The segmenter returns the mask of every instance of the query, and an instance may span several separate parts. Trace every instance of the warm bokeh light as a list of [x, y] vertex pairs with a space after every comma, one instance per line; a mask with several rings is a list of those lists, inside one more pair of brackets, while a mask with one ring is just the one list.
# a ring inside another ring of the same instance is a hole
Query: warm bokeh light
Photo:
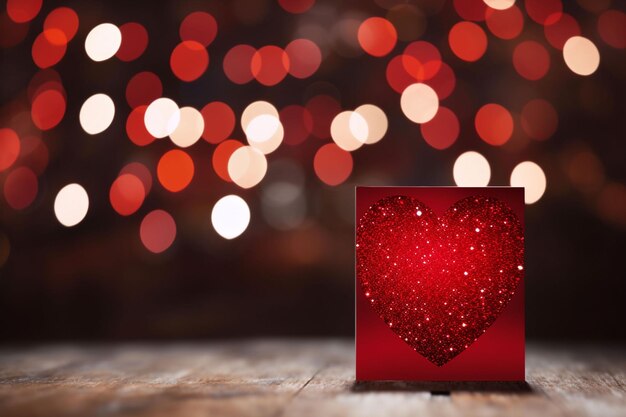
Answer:
[[34, 173], [39, 176], [43, 174], [48, 166], [50, 154], [47, 146], [45, 142], [41, 140], [39, 136], [35, 135], [30, 135], [21, 139], [21, 147], [19, 159], [22, 165], [28, 167], [33, 170]]
[[397, 41], [397, 33], [392, 23], [385, 18], [377, 17], [371, 17], [362, 22], [358, 30], [358, 41], [362, 49], [367, 53], [376, 57], [381, 57], [386, 55], [393, 50]]
[[149, 39], [147, 31], [143, 25], [135, 22], [130, 22], [121, 25], [119, 29], [121, 33], [121, 43], [119, 48], [115, 54], [116, 57], [122, 61], [129, 62], [139, 58], [147, 48]]
[[576, 20], [569, 14], [563, 13], [558, 21], [552, 24], [544, 26], [544, 33], [547, 41], [556, 49], [562, 50], [565, 43], [571, 37], [580, 35], [581, 31], [580, 26]]
[[[76, 12], [72, 9], [68, 7], [58, 7], [50, 12], [46, 17], [44, 23], [44, 34], [54, 32], [47, 32], [51, 29], [56, 29], [63, 32], [65, 42], [68, 42], [72, 40], [76, 34], [79, 26], [79, 18]], [[53, 39], [48, 39], [52, 42], [56, 41]], [[58, 40], [58, 37], [54, 38]]]
[[602, 13], [598, 18], [597, 27], [599, 35], [606, 44], [614, 48], [622, 49], [626, 48], [626, 13], [619, 10], [609, 10]]
[[418, 8], [416, 5], [408, 3], [399, 3], [390, 8], [387, 13], [386, 17], [393, 25], [397, 32], [398, 39], [402, 41], [412, 41], [417, 39], [425, 33], [428, 25], [428, 21], [424, 12], [421, 8], [422, 4]]
[[105, 94], [95, 94], [87, 99], [83, 104], [80, 111], [79, 118], [81, 126], [86, 133], [93, 135], [100, 133], [107, 129], [111, 124], [114, 118], [115, 112], [115, 106], [113, 100]]
[[312, 41], [308, 39], [295, 39], [286, 46], [285, 51], [289, 59], [289, 74], [295, 78], [304, 79], [313, 75], [319, 69], [322, 59], [322, 55], [318, 46]]
[[155, 137], [148, 132], [144, 120], [146, 111], [149, 106], [142, 105], [133, 109], [128, 116], [125, 127], [127, 135], [134, 144], [138, 146], [145, 146], [151, 143], [155, 140]]
[[236, 121], [234, 112], [228, 104], [216, 101], [206, 104], [201, 111], [204, 121], [204, 130], [202, 136], [208, 143], [216, 144], [228, 138], [234, 129]]
[[35, 126], [41, 130], [50, 130], [57, 126], [62, 120], [65, 114], [66, 108], [66, 99], [62, 93], [54, 89], [50, 89], [37, 94], [32, 103], [31, 108], [31, 118]]
[[173, 143], [181, 148], [185, 148], [194, 145], [200, 138], [204, 130], [204, 120], [201, 113], [196, 109], [192, 107], [184, 107], [180, 109], [180, 120], [177, 127], [169, 136]]
[[430, 86], [436, 93], [439, 98], [439, 100], [443, 100], [450, 96], [454, 91], [456, 87], [456, 77], [454, 72], [450, 66], [444, 62], [442, 62], [440, 69], [434, 77], [426, 81], [426, 84]]
[[166, 152], [160, 159], [157, 166], [157, 176], [159, 181], [164, 188], [171, 192], [178, 192], [186, 188], [191, 182], [193, 178], [195, 169], [192, 158], [185, 152], [181, 150], [176, 149]]
[[401, 107], [403, 112], [408, 119], [416, 123], [425, 123], [433, 119], [439, 107], [439, 99], [435, 91], [428, 85], [421, 83], [417, 83], [411, 85], [404, 90], [401, 97]]
[[359, 114], [352, 111], [344, 111], [336, 115], [331, 124], [331, 136], [334, 142], [342, 149], [346, 151], [353, 151], [361, 147], [368, 138], [369, 131], [367, 123], [364, 117]]
[[180, 121], [180, 110], [177, 104], [173, 100], [163, 97], [157, 99], [150, 104], [146, 110], [144, 117], [144, 121], [147, 131], [156, 138], [163, 138], [169, 136], [177, 128]]
[[351, 173], [353, 168], [353, 160], [351, 154], [333, 143], [330, 143], [323, 146], [316, 152], [313, 163], [314, 170], [319, 179], [327, 185], [334, 186], [341, 184], [347, 180]]
[[12, 129], [8, 128], [0, 128], [0, 172], [3, 171], [12, 166], [20, 154], [20, 150], [21, 146], [20, 139], [16, 132]]
[[234, 151], [244, 146], [245, 145], [236, 140], [226, 140], [218, 144], [213, 153], [212, 160], [213, 168], [216, 174], [223, 180], [227, 182], [233, 182], [228, 172], [228, 165], [230, 158]]
[[516, 187], [524, 187], [525, 191], [525, 204], [532, 204], [538, 201], [543, 195], [546, 189], [546, 178], [544, 173], [540, 166], [533, 162], [529, 161], [525, 161], [517, 165], [513, 170], [510, 179], [511, 186]]
[[22, 210], [30, 206], [36, 198], [39, 187], [37, 177], [33, 171], [27, 167], [18, 167], [10, 172], [5, 179], [4, 184], [4, 194], [7, 204], [15, 210]]
[[562, 14], [563, 6], [561, 0], [525, 0], [525, 6], [528, 16], [537, 23], [544, 25], [550, 25], [558, 21]]
[[217, 36], [218, 28], [217, 22], [213, 16], [206, 12], [199, 11], [191, 13], [185, 17], [180, 26], [179, 34], [182, 41], [194, 41], [199, 43], [205, 47], [209, 46]]
[[259, 83], [266, 86], [273, 86], [281, 82], [290, 71], [290, 60], [288, 54], [280, 47], [273, 45], [267, 45], [255, 51], [252, 57], [250, 65], [252, 74]]
[[148, 71], [144, 71], [138, 73], [131, 78], [128, 82], [125, 93], [126, 99], [130, 107], [134, 108], [141, 105], [148, 105], [163, 95], [163, 88], [160, 78], [155, 73]]
[[228, 195], [219, 199], [212, 209], [211, 218], [212, 225], [217, 233], [222, 237], [226, 239], [233, 239], [239, 236], [245, 231], [249, 224], [250, 220], [250, 210], [246, 202], [240, 197], [236, 195]]
[[[407, 45], [404, 51], [404, 58], [402, 62], [405, 67], [406, 71], [419, 81], [429, 80], [436, 76], [442, 67], [442, 60], [440, 52], [433, 44], [425, 41], [415, 41]], [[407, 57], [411, 57], [415, 59], [419, 65], [416, 65], [414, 60], [407, 59]]]
[[473, 21], [483, 21], [485, 17], [487, 6], [483, 0], [453, 0], [453, 5], [455, 10], [460, 17], [466, 20]]
[[247, 125], [244, 131], [249, 145], [259, 150], [265, 154], [269, 154], [278, 148], [282, 142], [284, 137], [284, 129], [280, 121], [278, 116], [271, 114], [262, 114], [253, 118]]
[[460, 132], [460, 126], [459, 121], [455, 113], [446, 107], [440, 106], [434, 118], [428, 122], [420, 125], [420, 130], [425, 141], [432, 147], [439, 150], [447, 149], [454, 144], [458, 137]]
[[524, 18], [522, 13], [517, 6], [513, 6], [504, 10], [496, 10], [488, 9], [486, 13], [486, 25], [493, 35], [499, 38], [507, 40], [513, 39], [520, 35], [524, 26]]
[[148, 195], [152, 187], [152, 181], [153, 183], [152, 175], [150, 171], [143, 163], [137, 162], [131, 162], [125, 166], [121, 169], [118, 175], [130, 174], [140, 179], [143, 185], [144, 190], [146, 195]]
[[513, 53], [513, 65], [518, 74], [524, 78], [530, 80], [538, 80], [544, 77], [550, 68], [550, 57], [547, 51], [540, 43], [533, 41], [524, 41], [516, 46]]
[[489, 163], [486, 158], [479, 153], [474, 151], [469, 151], [460, 155], [455, 161], [453, 169], [453, 177], [456, 184], [461, 187], [484, 187], [488, 185], [491, 177], [491, 169]]
[[280, 110], [280, 119], [284, 128], [284, 143], [292, 146], [299, 145], [307, 139], [311, 133], [313, 128], [313, 119], [309, 110], [303, 106], [297, 105], [289, 105]]
[[334, 98], [325, 94], [319, 94], [308, 100], [305, 106], [310, 113], [313, 119], [313, 124], [312, 133], [316, 138], [325, 139], [330, 137], [330, 126], [335, 116], [341, 111], [341, 107], [338, 101]]
[[481, 27], [472, 22], [459, 22], [450, 29], [448, 39], [450, 47], [454, 54], [459, 58], [465, 61], [472, 62], [476, 61], [483, 56], [487, 48], [487, 38], [485, 33]]
[[278, 4], [286, 11], [290, 13], [299, 14], [303, 13], [307, 11], [315, 4], [315, 0], [278, 0]]
[[279, 113], [275, 106], [270, 103], [266, 101], [256, 101], [249, 104], [244, 110], [241, 115], [241, 126], [243, 131], [246, 131], [249, 123], [255, 118], [262, 115], [272, 115], [279, 119]]
[[[372, 104], [364, 104], [355, 109], [354, 113], [361, 116], [366, 121], [367, 127], [367, 133], [364, 144], [373, 144], [379, 142], [386, 134], [388, 127], [388, 121], [387, 117], [382, 109]], [[351, 117], [351, 124], [359, 123], [358, 117], [354, 117], [354, 121]], [[360, 135], [357, 139], [361, 139]]]
[[43, 0], [7, 0], [6, 4], [6, 8], [8, 16], [15, 22], [20, 23], [28, 22], [34, 19], [37, 15], [41, 9]]
[[554, 107], [547, 101], [543, 99], [533, 99], [524, 105], [520, 117], [521, 126], [524, 131], [530, 138], [538, 140], [545, 140], [549, 138], [556, 132], [558, 125], [558, 115]]
[[122, 35], [120, 29], [116, 26], [110, 23], [103, 23], [93, 28], [86, 37], [85, 44], [85, 50], [87, 54], [93, 61], [100, 62], [111, 58], [116, 54], [121, 45], [122, 39]]
[[388, 83], [391, 88], [398, 93], [401, 93], [410, 85], [423, 80], [424, 76], [424, 67], [415, 57], [404, 54], [393, 57], [390, 61], [388, 61], [385, 75]]
[[251, 146], [242, 146], [233, 151], [229, 159], [227, 167], [229, 177], [234, 183], [242, 188], [251, 188], [260, 183], [267, 171], [267, 160], [264, 154], [259, 150]]
[[597, 69], [599, 67], [600, 59], [599, 51], [593, 42], [586, 38], [581, 36], [574, 36], [567, 40], [563, 48], [563, 56], [566, 64], [571, 71], [579, 75], [585, 76], [593, 74]]
[[109, 193], [109, 198], [111, 205], [116, 212], [123, 216], [128, 216], [136, 212], [142, 205], [146, 195], [146, 191], [143, 182], [135, 175], [127, 173], [119, 176], [112, 184]]
[[249, 45], [240, 44], [233, 47], [227, 52], [223, 59], [223, 69], [225, 74], [230, 81], [236, 84], [245, 84], [251, 81], [254, 77], [251, 67], [252, 59], [256, 52], [255, 48]]
[[57, 219], [63, 226], [70, 227], [77, 225], [84, 219], [87, 214], [89, 207], [89, 198], [87, 193], [83, 187], [76, 183], [65, 185], [58, 193], [54, 202], [54, 212]]
[[491, 103], [482, 106], [476, 114], [475, 119], [475, 125], [476, 131], [482, 140], [489, 144], [496, 146], [502, 145], [508, 141], [512, 135], [514, 127], [513, 119], [509, 111], [504, 107], [498, 104]]
[[510, 8], [515, 4], [515, 0], [483, 0], [486, 5], [493, 9], [500, 10], [505, 10]]
[[207, 51], [203, 45], [195, 41], [183, 41], [175, 47], [170, 57], [170, 66], [174, 75], [183, 81], [190, 82], [195, 80], [204, 74], [209, 64], [209, 56]]
[[170, 214], [163, 210], [154, 210], [147, 214], [141, 222], [139, 233], [141, 241], [146, 248], [151, 252], [158, 254], [163, 252], [169, 248], [175, 240], [176, 234], [176, 223]]
[[51, 67], [59, 63], [66, 53], [67, 44], [65, 36], [61, 30], [57, 29], [47, 29], [47, 30], [39, 34], [33, 43], [31, 54], [34, 62], [38, 67], [43, 69]]

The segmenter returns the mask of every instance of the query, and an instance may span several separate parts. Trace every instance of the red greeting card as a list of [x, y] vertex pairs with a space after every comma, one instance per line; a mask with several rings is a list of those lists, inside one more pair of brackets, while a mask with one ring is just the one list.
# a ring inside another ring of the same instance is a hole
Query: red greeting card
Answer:
[[525, 379], [524, 290], [524, 189], [512, 187], [463, 188], [454, 187], [356, 187], [356, 380], [482, 381], [520, 381]]

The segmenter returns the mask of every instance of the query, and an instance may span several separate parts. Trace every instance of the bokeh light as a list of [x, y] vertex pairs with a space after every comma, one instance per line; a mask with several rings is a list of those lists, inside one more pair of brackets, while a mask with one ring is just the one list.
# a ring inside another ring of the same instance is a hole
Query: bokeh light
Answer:
[[146, 129], [146, 125], [144, 121], [146, 111], [149, 106], [143, 105], [135, 107], [130, 113], [127, 119], [125, 128], [128, 137], [136, 146], [145, 146], [153, 142], [156, 138]]
[[267, 171], [267, 160], [264, 154], [259, 150], [251, 146], [242, 146], [233, 151], [228, 161], [227, 169], [229, 178], [237, 185], [245, 189], [254, 187], [261, 182]]
[[88, 56], [94, 61], [98, 62], [107, 60], [114, 56], [117, 52], [121, 45], [122, 39], [122, 35], [120, 29], [116, 26], [110, 23], [103, 23], [93, 28], [86, 37], [85, 44], [85, 49]]
[[279, 147], [284, 137], [284, 130], [281, 122], [278, 116], [273, 114], [262, 114], [255, 117], [246, 125], [245, 132], [249, 145], [259, 150], [265, 154], [269, 154]]
[[483, 0], [486, 5], [493, 9], [500, 10], [505, 10], [510, 8], [515, 4], [515, 0]]
[[[46, 17], [44, 23], [44, 35], [47, 33], [55, 33], [53, 32], [47, 32], [51, 29], [56, 29], [61, 31], [64, 35], [64, 39], [66, 43], [72, 40], [76, 34], [79, 26], [79, 18], [76, 12], [72, 9], [68, 7], [58, 7], [50, 12]], [[60, 37], [56, 36], [55, 39], [48, 39], [53, 42]]]
[[20, 154], [20, 150], [21, 146], [20, 139], [16, 132], [12, 129], [8, 128], [0, 128], [0, 172], [3, 171], [12, 166]]
[[195, 169], [193, 161], [189, 155], [184, 151], [175, 149], [167, 152], [160, 158], [157, 167], [157, 176], [162, 186], [167, 190], [171, 192], [179, 192], [186, 188], [191, 182], [193, 178]]
[[144, 218], [141, 223], [139, 232], [141, 241], [146, 248], [151, 252], [158, 254], [163, 252], [169, 248], [175, 240], [177, 231], [175, 222], [172, 216], [167, 212], [163, 210], [154, 210], [147, 214]]
[[315, 4], [315, 0], [278, 0], [278, 4], [286, 11], [290, 13], [297, 14], [305, 13], [307, 11]]
[[228, 165], [231, 155], [238, 149], [244, 146], [244, 144], [236, 140], [226, 140], [220, 143], [213, 152], [212, 161], [213, 168], [216, 174], [223, 180], [227, 182], [233, 182], [228, 172]]
[[216, 232], [222, 237], [226, 239], [233, 239], [239, 236], [245, 231], [249, 224], [250, 220], [250, 210], [246, 202], [240, 197], [236, 195], [228, 195], [221, 198], [217, 201], [212, 210], [211, 217], [212, 224]]
[[453, 5], [455, 10], [460, 17], [466, 20], [473, 21], [483, 21], [485, 17], [485, 13], [487, 9], [487, 5], [485, 4], [484, 0], [454, 0]]
[[57, 64], [65, 55], [67, 47], [67, 43], [64, 33], [58, 29], [47, 29], [47, 30], [39, 34], [33, 43], [31, 54], [34, 62], [38, 67], [43, 69], [51, 67]]
[[508, 141], [512, 135], [514, 127], [513, 119], [509, 111], [504, 107], [498, 104], [490, 103], [480, 108], [475, 117], [475, 127], [478, 134], [482, 140], [489, 144], [496, 146], [502, 145]]
[[304, 79], [310, 77], [317, 71], [321, 64], [322, 56], [320, 49], [314, 42], [308, 39], [295, 39], [286, 46], [285, 51], [289, 59], [289, 74], [295, 78]]
[[63, 226], [72, 227], [80, 223], [86, 217], [89, 207], [89, 198], [87, 193], [83, 187], [76, 183], [65, 185], [57, 194], [54, 203], [54, 212], [57, 219]]
[[576, 20], [570, 14], [563, 13], [558, 21], [549, 25], [544, 26], [544, 33], [547, 41], [556, 49], [562, 50], [565, 43], [571, 37], [580, 35], [581, 31], [580, 26]]
[[28, 22], [34, 19], [38, 14], [41, 9], [42, 5], [42, 0], [7, 0], [6, 5], [7, 13], [10, 18], [15, 22], [20, 23]]
[[408, 119], [416, 123], [425, 123], [431, 120], [435, 115], [439, 107], [439, 99], [435, 91], [428, 85], [421, 83], [417, 83], [411, 85], [404, 90], [401, 97], [401, 107], [403, 112]]
[[179, 34], [182, 41], [194, 41], [199, 43], [205, 47], [209, 46], [217, 36], [218, 28], [217, 22], [213, 16], [207, 12], [197, 11], [186, 16], [180, 25]]
[[533, 99], [526, 103], [523, 108], [520, 117], [521, 126], [524, 131], [530, 138], [538, 140], [545, 140], [549, 138], [556, 132], [558, 125], [558, 115], [554, 107], [547, 101], [543, 99]]
[[488, 185], [491, 177], [491, 169], [489, 163], [485, 157], [479, 153], [474, 151], [469, 151], [460, 155], [455, 161], [453, 169], [453, 177], [456, 184], [461, 187], [484, 187]]
[[550, 57], [547, 51], [540, 43], [533, 41], [525, 41], [518, 44], [515, 48], [513, 54], [513, 64], [515, 69], [519, 75], [528, 80], [538, 80], [544, 77], [550, 68]]
[[152, 187], [152, 175], [150, 171], [143, 163], [139, 162], [131, 162], [123, 167], [119, 172], [119, 176], [126, 174], [130, 174], [138, 178], [142, 182], [146, 197], [148, 195]]
[[451, 49], [456, 56], [462, 60], [470, 62], [476, 61], [483, 56], [487, 48], [487, 38], [485, 33], [481, 27], [472, 22], [459, 22], [452, 27], [449, 33], [448, 40]]
[[524, 26], [524, 18], [522, 13], [516, 5], [504, 10], [499, 10], [487, 9], [486, 16], [486, 25], [493, 35], [499, 38], [507, 40], [514, 39], [520, 35]]
[[30, 206], [36, 197], [39, 189], [37, 176], [35, 174], [29, 167], [18, 167], [11, 171], [7, 176], [4, 182], [4, 196], [9, 206], [16, 210], [22, 210]]
[[139, 58], [147, 48], [149, 40], [148, 33], [144, 26], [135, 22], [130, 22], [122, 25], [119, 28], [121, 35], [121, 43], [119, 48], [115, 54], [116, 57], [122, 61], [129, 62]]
[[400, 3], [393, 6], [388, 12], [386, 17], [392, 24], [396, 30], [398, 39], [404, 41], [411, 41], [417, 39], [424, 34], [427, 28], [428, 24], [427, 18], [421, 8], [413, 4], [405, 3]]
[[204, 129], [202, 136], [207, 142], [215, 144], [219, 143], [229, 137], [234, 129], [236, 121], [234, 112], [228, 104], [216, 101], [206, 104], [201, 111], [204, 121]]
[[252, 57], [250, 65], [252, 74], [259, 83], [265, 86], [273, 86], [281, 82], [290, 71], [290, 62], [289, 55], [280, 47], [273, 45], [267, 45], [255, 51]]
[[129, 173], [119, 175], [111, 186], [109, 193], [109, 198], [111, 205], [116, 212], [123, 216], [128, 216], [136, 212], [142, 205], [146, 195], [146, 191], [143, 182], [136, 176]]
[[105, 94], [100, 93], [89, 97], [83, 104], [80, 110], [79, 118], [81, 126], [86, 133], [93, 135], [103, 132], [110, 126], [114, 118], [115, 112], [115, 106], [113, 100]]
[[126, 89], [126, 99], [130, 107], [134, 108], [141, 105], [148, 105], [158, 98], [162, 96], [163, 90], [162, 84], [160, 78], [155, 73], [148, 71], [144, 71], [138, 73], [131, 78], [128, 83]]
[[571, 71], [578, 75], [587, 76], [593, 74], [597, 69], [599, 67], [600, 59], [599, 51], [593, 42], [586, 38], [581, 36], [574, 36], [567, 40], [563, 48], [563, 56], [566, 64]]
[[342, 149], [346, 151], [353, 151], [359, 148], [367, 141], [369, 133], [369, 129], [365, 118], [361, 115], [352, 111], [344, 111], [336, 115], [331, 124], [331, 136], [334, 142]]
[[377, 17], [371, 17], [362, 22], [358, 30], [358, 41], [362, 49], [367, 53], [376, 57], [381, 57], [386, 55], [393, 50], [397, 41], [397, 33], [392, 23], [385, 18]]
[[544, 25], [550, 25], [558, 21], [561, 17], [563, 6], [561, 0], [525, 0], [525, 6], [528, 16], [537, 23]]
[[446, 107], [440, 106], [434, 118], [427, 122], [420, 125], [421, 134], [426, 142], [432, 147], [439, 150], [447, 149], [454, 144], [458, 137], [460, 132], [460, 123], [455, 113]]
[[305, 106], [310, 113], [313, 119], [313, 124], [312, 133], [316, 138], [325, 139], [330, 137], [330, 127], [335, 115], [341, 111], [341, 107], [338, 101], [334, 98], [328, 95], [323, 94], [319, 94], [308, 100]]
[[[429, 80], [436, 76], [442, 67], [442, 60], [440, 52], [433, 44], [425, 41], [415, 41], [407, 45], [404, 51], [403, 63], [407, 72], [413, 76], [416, 80], [420, 81]], [[416, 65], [414, 60], [407, 59], [409, 56], [415, 59], [419, 65]]]
[[66, 100], [63, 94], [58, 91], [53, 89], [49, 89], [37, 94], [32, 103], [31, 108], [31, 118], [35, 126], [41, 130], [50, 130], [57, 126], [62, 120], [65, 114], [66, 108]]
[[[379, 142], [386, 134], [388, 127], [388, 120], [383, 110], [379, 107], [372, 104], [364, 104], [355, 109], [354, 113], [361, 116], [365, 121], [367, 125], [367, 133], [364, 143], [370, 145]], [[351, 124], [359, 124], [358, 116], [351, 119]], [[356, 138], [360, 140], [362, 135], [360, 135]]]
[[204, 46], [198, 42], [194, 41], [183, 41], [175, 47], [170, 57], [170, 66], [173, 72], [180, 80], [188, 82], [194, 81], [204, 74], [209, 64], [209, 56]]
[[194, 145], [200, 138], [204, 131], [204, 120], [201, 113], [196, 109], [192, 107], [184, 107], [180, 109], [180, 120], [176, 129], [170, 134], [170, 138], [174, 144], [182, 148], [184, 148]]
[[333, 143], [329, 143], [319, 148], [315, 155], [313, 163], [315, 173], [321, 181], [328, 185], [333, 186], [341, 184], [347, 180], [351, 173], [353, 168], [353, 160], [351, 154]]
[[619, 10], [609, 10], [604, 12], [599, 16], [597, 26], [598, 32], [603, 41], [608, 45], [614, 48], [622, 49], [626, 48], [626, 13]]
[[149, 105], [145, 112], [144, 121], [147, 131], [156, 138], [163, 138], [169, 136], [177, 128], [180, 121], [180, 110], [177, 104], [173, 100], [163, 97], [155, 100]]
[[544, 173], [540, 166], [533, 162], [529, 161], [526, 161], [519, 164], [513, 169], [510, 180], [511, 187], [524, 187], [525, 191], [525, 204], [532, 204], [538, 201], [543, 195], [546, 189], [546, 178]]
[[255, 48], [249, 45], [240, 44], [235, 46], [228, 51], [224, 57], [223, 62], [223, 69], [225, 74], [230, 81], [236, 84], [245, 84], [251, 81], [254, 77], [251, 66], [252, 59], [256, 52]]
[[279, 117], [283, 125], [284, 131], [284, 143], [292, 146], [299, 145], [307, 139], [311, 133], [313, 128], [313, 119], [309, 110], [303, 106], [297, 105], [289, 105], [280, 110]]

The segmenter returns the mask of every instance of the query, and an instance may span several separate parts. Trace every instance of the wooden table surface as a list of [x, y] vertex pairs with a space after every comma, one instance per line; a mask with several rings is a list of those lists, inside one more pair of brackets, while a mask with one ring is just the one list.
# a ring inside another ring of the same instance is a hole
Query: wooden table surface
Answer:
[[492, 416], [626, 416], [626, 354], [623, 348], [529, 346], [527, 354], [527, 384], [464, 384], [387, 382], [358, 384], [354, 383], [353, 342], [346, 340], [252, 340], [231, 342], [160, 344], [84, 345], [79, 346], [63, 345], [0, 349], [0, 417], [115, 416], [300, 416], [456, 416], [461, 415]]

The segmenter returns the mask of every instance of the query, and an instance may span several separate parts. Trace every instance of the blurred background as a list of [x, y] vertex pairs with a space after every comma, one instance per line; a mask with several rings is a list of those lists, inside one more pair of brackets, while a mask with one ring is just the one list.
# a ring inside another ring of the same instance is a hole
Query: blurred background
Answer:
[[552, 340], [625, 340], [626, 288], [626, 53], [626, 2], [615, 0], [372, 0], [92, 1], [9, 0], [1, 2], [0, 235], [0, 338], [6, 342], [50, 340], [111, 340], [277, 336], [352, 336], [354, 328], [354, 185], [526, 185], [527, 336]]

